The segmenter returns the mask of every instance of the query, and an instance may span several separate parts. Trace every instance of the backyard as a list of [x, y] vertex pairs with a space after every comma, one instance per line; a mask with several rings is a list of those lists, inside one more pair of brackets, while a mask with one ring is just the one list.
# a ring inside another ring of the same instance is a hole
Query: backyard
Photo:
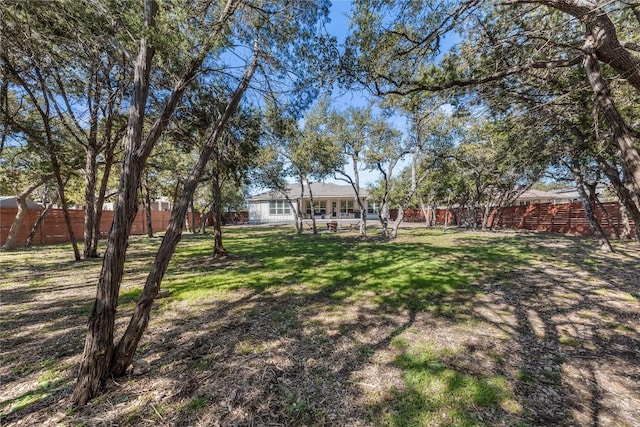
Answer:
[[[292, 227], [226, 227], [225, 245], [231, 255], [221, 260], [212, 260], [212, 236], [185, 235], [172, 261], [129, 376], [108, 381], [104, 391], [81, 410], [70, 410], [70, 393], [80, 358], [102, 260], [73, 261], [69, 245], [53, 245], [0, 253], [0, 425], [191, 425], [488, 426], [585, 425], [638, 426], [640, 415], [640, 251], [634, 242], [613, 241], [616, 254], [598, 252], [594, 239], [529, 233], [501, 232], [487, 233], [417, 228], [402, 229], [399, 239], [386, 241], [373, 231], [364, 239], [351, 232], [294, 235]], [[137, 238], [131, 239], [121, 292], [116, 337], [123, 331], [161, 239]]]

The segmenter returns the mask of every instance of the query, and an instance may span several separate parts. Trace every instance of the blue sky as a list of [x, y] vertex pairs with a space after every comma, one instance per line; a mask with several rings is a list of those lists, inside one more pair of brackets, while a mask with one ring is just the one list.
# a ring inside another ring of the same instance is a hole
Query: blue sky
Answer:
[[[330, 12], [330, 17], [331, 21], [326, 27], [329, 33], [335, 36], [339, 44], [344, 43], [349, 30], [351, 9], [352, 7], [350, 0], [333, 0]], [[332, 97], [336, 109], [344, 109], [350, 106], [366, 106], [372, 99], [366, 91], [360, 90], [353, 90], [345, 92], [341, 91], [336, 87], [333, 92]], [[364, 188], [375, 183], [379, 178], [379, 173], [376, 171], [369, 171], [359, 170], [360, 180], [360, 186]], [[347, 185], [344, 181], [329, 178], [324, 181], [343, 185]], [[350, 163], [345, 169], [349, 174], [353, 170]]]
[[333, 0], [330, 12], [331, 22], [326, 26], [329, 32], [337, 37], [339, 43], [343, 43], [345, 40], [349, 26], [349, 19], [347, 15], [349, 15], [351, 10], [351, 1], [347, 0]]

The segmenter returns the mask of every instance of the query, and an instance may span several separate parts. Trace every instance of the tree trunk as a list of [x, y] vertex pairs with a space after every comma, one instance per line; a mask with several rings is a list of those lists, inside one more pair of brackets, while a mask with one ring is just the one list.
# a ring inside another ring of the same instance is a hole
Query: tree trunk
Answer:
[[211, 187], [212, 191], [213, 205], [212, 210], [214, 237], [214, 241], [213, 258], [223, 258], [228, 255], [227, 251], [224, 247], [223, 243], [222, 224], [222, 194], [218, 177], [218, 175], [214, 172], [213, 174]]
[[571, 167], [572, 172], [573, 172], [577, 190], [585, 211], [585, 215], [599, 243], [601, 250], [605, 252], [613, 252], [613, 249], [594, 212], [594, 207], [590, 202], [589, 197], [586, 191], [584, 181], [579, 166], [574, 163]]
[[431, 226], [431, 215], [429, 211], [428, 210], [429, 208], [425, 204], [422, 198], [419, 199], [419, 200], [422, 213], [425, 220], [425, 227], [428, 228]]
[[196, 216], [196, 212], [193, 199], [190, 201], [191, 221], [191, 228], [190, 230], [192, 234], [196, 234], [197, 232]]
[[490, 203], [488, 200], [483, 211], [482, 220], [481, 230], [486, 232], [488, 221], [488, 219], [490, 211]]
[[626, 211], [633, 219], [635, 224], [634, 229], [634, 235], [636, 240], [640, 245], [640, 211], [637, 206], [633, 201], [629, 189], [624, 184], [620, 178], [619, 172], [617, 168], [607, 162], [602, 156], [596, 155], [600, 169], [605, 173], [614, 188], [622, 206], [626, 207]]
[[39, 180], [33, 183], [21, 193], [17, 195], [16, 201], [17, 205], [17, 212], [8, 234], [7, 239], [4, 245], [4, 249], [14, 249], [17, 245], [17, 236], [22, 226], [23, 220], [27, 213], [28, 209], [26, 202], [26, 200], [36, 189], [42, 185], [52, 177], [52, 173], [40, 178]]
[[595, 53], [595, 37], [591, 34], [587, 34], [584, 47], [584, 67], [593, 91], [595, 95], [597, 104], [610, 127], [614, 135], [615, 147], [620, 153], [621, 163], [629, 182], [630, 190], [633, 202], [640, 210], [640, 155], [636, 147], [628, 127], [616, 107], [606, 82], [602, 76], [598, 60]]
[[313, 200], [313, 191], [311, 191], [311, 184], [305, 179], [306, 184], [307, 182], [307, 186], [309, 189], [309, 202], [311, 205], [311, 222], [313, 229], [313, 234], [318, 234], [318, 226], [316, 223], [316, 205]]
[[56, 193], [54, 197], [48, 202], [44, 209], [39, 215], [35, 223], [32, 228], [28, 237], [25, 244], [25, 247], [30, 247], [35, 236], [36, 232], [41, 225], [47, 214], [48, 214], [55, 203], [58, 197], [58, 193]]
[[105, 138], [110, 142], [105, 152], [105, 162], [104, 169], [101, 180], [95, 210], [95, 214], [93, 239], [93, 243], [92, 247], [96, 250], [96, 256], [100, 256], [97, 252], [98, 243], [101, 236], [101, 221], [102, 215], [110, 173], [114, 160], [115, 149], [117, 145], [116, 140], [120, 139], [121, 132], [117, 132], [112, 142], [110, 137], [111, 131], [111, 126], [107, 125], [105, 132], [109, 132]]
[[619, 207], [621, 218], [621, 222], [622, 230], [621, 237], [627, 239], [632, 238], [632, 232], [629, 220], [629, 216], [628, 211], [626, 207], [623, 203], [619, 203]]
[[445, 230], [448, 226], [449, 220], [450, 198], [449, 200], [448, 198], [445, 213], [445, 219], [444, 226]]
[[389, 236], [388, 226], [390, 218], [390, 208], [389, 204], [390, 190], [390, 181], [392, 174], [394, 165], [390, 164], [387, 171], [385, 171], [380, 163], [377, 163], [377, 167], [382, 177], [381, 181], [383, 182], [383, 194], [381, 200], [380, 207], [378, 211], [378, 216], [381, 223], [382, 235], [384, 238], [388, 238]]
[[208, 218], [214, 214], [214, 204], [212, 203], [204, 208], [200, 218], [200, 234], [205, 235], [206, 233], [206, 226], [209, 225], [208, 222]]
[[59, 186], [58, 192], [68, 234], [73, 248], [75, 260], [78, 261], [82, 258], [81, 257], [72, 224], [69, 211], [64, 189], [65, 183], [62, 178], [59, 166], [56, 161], [53, 165], [58, 186]]
[[399, 207], [397, 216], [394, 222], [393, 223], [391, 232], [390, 237], [391, 239], [395, 239], [397, 237], [399, 228], [401, 223], [403, 222], [404, 214], [404, 209], [403, 207]]
[[[213, 47], [212, 43], [207, 43], [192, 60], [183, 75], [175, 84], [159, 116], [152, 125], [144, 141], [142, 135], [145, 118], [145, 108], [150, 86], [151, 67], [155, 51], [146, 38], [140, 38], [138, 55], [134, 63], [134, 73], [125, 144], [125, 150], [122, 168], [117, 202], [110, 234], [97, 287], [97, 293], [89, 323], [82, 360], [72, 398], [73, 404], [82, 406], [96, 393], [112, 371], [113, 343], [113, 335], [118, 295], [123, 272], [128, 239], [137, 208], [137, 191], [144, 166], [147, 158], [168, 124], [189, 82], [194, 78], [201, 66], [209, 49]], [[226, 28], [223, 24], [235, 13], [238, 1], [228, 0], [223, 10], [210, 40], [215, 39], [214, 34]], [[154, 26], [158, 5], [155, 0], [144, 0], [144, 15], [145, 27], [151, 32]]]
[[18, 234], [21, 228], [24, 221], [25, 216], [27, 215], [28, 209], [26, 202], [26, 196], [22, 197], [22, 195], [16, 198], [17, 210], [16, 215], [11, 226], [6, 240], [3, 248], [9, 250], [14, 249], [17, 247], [17, 240]]
[[360, 220], [359, 235], [362, 237], [366, 236], [366, 210], [360, 197], [359, 177], [358, 162], [358, 154], [356, 153], [351, 160], [353, 161], [354, 177], [355, 181], [351, 184], [355, 192], [355, 199], [360, 209]]
[[95, 216], [96, 200], [95, 194], [96, 192], [96, 154], [97, 156], [96, 147], [90, 141], [86, 148], [85, 165], [85, 195], [84, 236], [83, 259], [98, 258], [97, 249], [94, 245], [95, 240], [94, 238], [96, 215]]
[[589, 222], [599, 243], [601, 250], [605, 252], [613, 252], [613, 249], [607, 236], [600, 224], [595, 214], [593, 207], [590, 202], [582, 184], [581, 185], [576, 177], [576, 182], [579, 194], [585, 211], [585, 215]]
[[148, 181], [148, 177], [145, 173], [144, 180], [144, 196], [143, 203], [144, 207], [147, 230], [147, 236], [152, 239], [154, 235], [153, 233], [152, 214], [150, 193]]
[[381, 228], [382, 228], [381, 232], [383, 237], [388, 238], [390, 235], [388, 228], [390, 217], [390, 210], [388, 202], [383, 202], [380, 207], [378, 214], [379, 219], [381, 223]]
[[[143, 37], [139, 43], [139, 52], [134, 65], [134, 82], [125, 140], [125, 150], [114, 217], [97, 286], [97, 293], [90, 317], [81, 364], [72, 398], [75, 405], [83, 406], [97, 393], [108, 376], [113, 354], [115, 317], [129, 236], [134, 218], [137, 212], [137, 191], [146, 156], [138, 151], [142, 144], [142, 134], [152, 61], [155, 51]], [[154, 0], [145, 0], [145, 22], [148, 28], [152, 28], [158, 6]]]
[[587, 188], [589, 200], [592, 206], [595, 214], [596, 207], [599, 207], [609, 228], [614, 232], [616, 238], [620, 240], [620, 231], [618, 227], [614, 225], [608, 212], [606, 208], [600, 200], [596, 192], [598, 181], [591, 183], [585, 183], [585, 187]]
[[296, 234], [299, 235], [301, 234], [303, 230], [302, 211], [301, 201], [299, 198], [296, 202], [296, 206], [295, 207], [298, 209], [294, 209], [294, 205], [293, 204], [289, 197], [287, 197], [287, 199], [293, 212], [294, 212], [296, 217], [295, 220], [296, 230]]
[[636, 89], [640, 91], [640, 60], [622, 45], [618, 39], [615, 25], [606, 12], [606, 8], [597, 1], [573, 0], [536, 0], [531, 3], [544, 4], [573, 16], [583, 23], [593, 38], [591, 49], [595, 58], [610, 65], [624, 79]]
[[138, 300], [135, 311], [131, 318], [126, 330], [113, 352], [110, 373], [116, 377], [124, 375], [133, 358], [140, 339], [148, 324], [152, 305], [160, 289], [161, 282], [166, 271], [169, 262], [181, 238], [182, 228], [187, 212], [189, 202], [192, 198], [205, 167], [213, 151], [213, 147], [219, 140], [231, 116], [235, 111], [257, 67], [257, 43], [254, 47], [254, 56], [253, 61], [230, 100], [224, 112], [217, 123], [215, 129], [201, 151], [199, 158], [184, 186], [180, 200], [174, 207], [166, 232], [149, 273], [142, 292]]

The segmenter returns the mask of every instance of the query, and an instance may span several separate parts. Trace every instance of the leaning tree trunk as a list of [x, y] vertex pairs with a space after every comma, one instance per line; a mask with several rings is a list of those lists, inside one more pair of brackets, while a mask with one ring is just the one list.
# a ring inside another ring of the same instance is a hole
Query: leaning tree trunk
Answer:
[[25, 244], [25, 247], [30, 247], [37, 231], [55, 203], [58, 197], [58, 193], [56, 193], [54, 197], [48, 202], [44, 209], [39, 215], [37, 219], [30, 232]]
[[600, 208], [608, 227], [613, 231], [616, 238], [619, 239], [621, 238], [620, 231], [618, 227], [614, 225], [610, 215], [608, 211], [604, 205], [600, 200], [596, 191], [597, 185], [597, 181], [593, 183], [585, 183], [585, 187], [589, 190], [588, 191], [589, 200], [595, 211], [596, 207]]
[[[98, 392], [109, 375], [113, 352], [115, 317], [129, 236], [133, 221], [137, 212], [137, 191], [145, 160], [144, 154], [139, 151], [143, 142], [142, 135], [146, 101], [148, 95], [151, 64], [155, 51], [143, 37], [139, 43], [139, 52], [134, 65], [134, 85], [125, 140], [125, 150], [119, 186], [119, 191], [110, 233], [97, 286], [97, 293], [89, 320], [89, 328], [86, 336], [82, 360], [72, 398], [75, 405], [83, 405]], [[148, 27], [152, 27], [157, 9], [157, 4], [152, 0], [145, 0], [145, 20]]]
[[615, 190], [621, 205], [625, 207], [627, 212], [634, 221], [634, 236], [637, 242], [640, 244], [640, 211], [634, 202], [630, 191], [624, 184], [620, 178], [619, 172], [617, 168], [610, 164], [601, 156], [596, 155], [600, 169], [603, 170], [609, 179]]
[[60, 174], [59, 169], [56, 173], [56, 178], [59, 186], [59, 190], [60, 201], [66, 226], [67, 228], [67, 232], [71, 241], [75, 259], [78, 262], [81, 258], [80, 252], [79, 250], [72, 224], [69, 210], [68, 205], [64, 191], [64, 183]]
[[635, 205], [640, 209], [640, 154], [636, 147], [630, 131], [623, 118], [617, 109], [607, 84], [601, 73], [600, 66], [595, 51], [595, 36], [592, 34], [587, 34], [584, 46], [584, 60], [583, 64], [596, 99], [597, 104], [613, 133], [615, 143], [615, 147], [619, 152], [622, 166], [628, 178], [631, 194]]
[[17, 210], [16, 215], [10, 228], [7, 238], [4, 245], [4, 249], [13, 249], [17, 247], [17, 242], [18, 234], [21, 228], [28, 211], [28, 207], [26, 201], [26, 196], [22, 197], [20, 196], [16, 198]]
[[422, 198], [420, 196], [419, 200], [422, 213], [425, 220], [425, 227], [428, 228], [431, 226], [431, 216], [429, 212], [428, 211], [428, 205], [425, 205], [425, 204]]
[[404, 216], [404, 209], [402, 206], [398, 208], [398, 212], [397, 217], [392, 226], [391, 235], [390, 233], [390, 238], [394, 239], [397, 237], [399, 228], [401, 223], [403, 222]]
[[[96, 297], [89, 323], [82, 360], [72, 398], [73, 404], [81, 407], [97, 392], [112, 372], [112, 360], [114, 352], [113, 333], [115, 325], [115, 316], [120, 285], [124, 270], [125, 255], [129, 236], [137, 208], [137, 193], [143, 168], [151, 151], [166, 128], [187, 86], [197, 74], [208, 52], [214, 46], [212, 41], [205, 44], [191, 61], [185, 72], [175, 84], [159, 116], [153, 124], [144, 140], [142, 135], [145, 118], [145, 108], [150, 86], [151, 66], [155, 51], [147, 38], [143, 37], [139, 41], [138, 55], [134, 63], [134, 73], [125, 144], [125, 151], [120, 180], [118, 198], [110, 234], [97, 287]], [[212, 33], [209, 40], [214, 40], [216, 33], [225, 29], [224, 23], [235, 13], [238, 1], [228, 0]], [[150, 30], [154, 29], [158, 5], [155, 0], [144, 0], [144, 15], [145, 27]]]
[[[114, 162], [114, 158], [116, 143], [115, 141], [111, 141], [105, 152], [105, 160], [104, 169], [101, 180], [95, 210], [95, 214], [93, 238], [93, 242], [92, 246], [96, 252], [96, 256], [99, 256], [97, 249], [99, 241], [101, 237], [101, 225], [102, 215], [110, 173]], [[111, 128], [108, 123], [105, 132], [109, 132], [106, 137], [110, 142]], [[121, 132], [117, 132], [115, 139], [119, 138]]]
[[632, 238], [632, 233], [631, 226], [629, 220], [629, 216], [628, 211], [624, 203], [619, 203], [619, 208], [621, 219], [621, 225], [622, 229], [621, 236], [623, 238], [628, 239]]
[[22, 227], [23, 222], [28, 210], [26, 199], [39, 187], [52, 177], [52, 173], [41, 178], [35, 182], [17, 196], [16, 200], [17, 206], [17, 213], [11, 226], [6, 240], [4, 245], [4, 249], [14, 249], [17, 245], [17, 238], [19, 231]]
[[613, 249], [606, 234], [602, 228], [595, 214], [594, 207], [590, 202], [589, 197], [585, 190], [585, 186], [580, 169], [575, 163], [571, 168], [574, 175], [577, 190], [585, 211], [585, 215], [599, 243], [601, 250], [605, 252], [613, 252]]
[[218, 122], [214, 131], [200, 153], [198, 160], [184, 186], [181, 198], [174, 207], [166, 232], [149, 273], [142, 292], [139, 298], [133, 315], [124, 334], [113, 351], [113, 355], [110, 359], [112, 363], [109, 372], [116, 377], [124, 375], [132, 360], [139, 342], [149, 322], [151, 307], [160, 289], [160, 285], [170, 260], [181, 238], [184, 220], [187, 214], [189, 202], [192, 198], [200, 178], [213, 151], [213, 147], [218, 141], [231, 116], [235, 111], [257, 67], [257, 43], [254, 47], [254, 57], [252, 62]]
[[594, 210], [582, 185], [577, 184], [578, 190], [585, 212], [585, 216], [586, 216], [593, 231], [599, 243], [601, 250], [605, 252], [613, 252], [613, 249], [607, 236], [597, 218], [595, 214]]

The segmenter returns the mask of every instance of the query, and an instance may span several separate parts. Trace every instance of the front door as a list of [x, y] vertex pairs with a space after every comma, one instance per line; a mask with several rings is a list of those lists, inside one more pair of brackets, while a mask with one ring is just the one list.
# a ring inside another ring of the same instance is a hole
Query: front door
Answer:
[[334, 217], [334, 218], [338, 216], [338, 202], [334, 201], [332, 203], [332, 217]]

